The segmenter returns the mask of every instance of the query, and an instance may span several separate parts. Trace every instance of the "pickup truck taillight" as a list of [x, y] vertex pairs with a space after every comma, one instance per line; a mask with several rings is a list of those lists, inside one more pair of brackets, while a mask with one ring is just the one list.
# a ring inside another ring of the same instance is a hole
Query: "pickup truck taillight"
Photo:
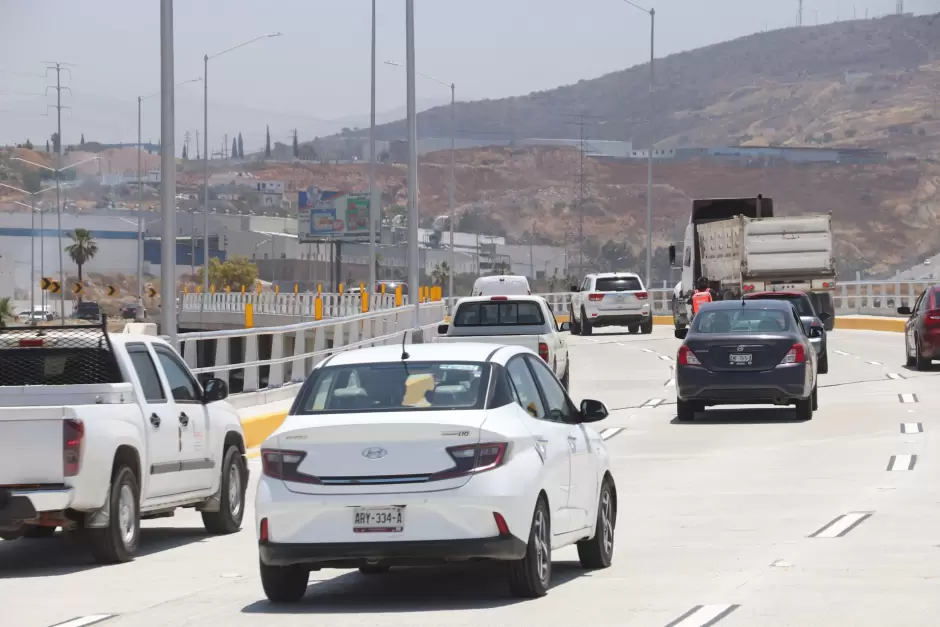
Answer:
[[603, 300], [604, 296], [604, 294], [600, 293], [591, 293], [588, 297], [590, 301], [594, 302]]
[[634, 294], [637, 299], [642, 300], [647, 300], [648, 298], [648, 292], [643, 291], [641, 292], [635, 292]]
[[549, 362], [549, 351], [547, 343], [540, 342], [538, 346], [538, 351], [539, 355], [545, 362]]
[[80, 471], [82, 446], [84, 438], [84, 425], [82, 421], [77, 419], [67, 419], [63, 421], [63, 473], [65, 477], [72, 477], [77, 475]]

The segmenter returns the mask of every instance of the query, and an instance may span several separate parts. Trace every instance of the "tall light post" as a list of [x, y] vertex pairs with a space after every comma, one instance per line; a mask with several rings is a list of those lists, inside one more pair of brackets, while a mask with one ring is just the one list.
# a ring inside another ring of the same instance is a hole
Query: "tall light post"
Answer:
[[408, 147], [408, 230], [409, 247], [408, 252], [409, 276], [409, 296], [414, 306], [413, 325], [413, 341], [417, 342], [421, 341], [420, 330], [419, 265], [418, 210], [417, 197], [418, 191], [416, 106], [415, 91], [415, 43], [414, 20], [414, 0], [406, 0], [406, 76]]
[[376, 117], [376, 0], [372, 0], [371, 13], [371, 103], [370, 114], [370, 154], [369, 195], [370, 199], [369, 210], [370, 229], [369, 240], [369, 274], [370, 280], [369, 294], [375, 290], [377, 278], [376, 273], [377, 246], [376, 211], [381, 217], [381, 201], [376, 204], [376, 141], [375, 137]]
[[174, 45], [173, 0], [160, 0], [161, 66], [161, 177], [160, 192], [162, 223], [161, 257], [160, 326], [162, 334], [168, 336], [171, 344], [175, 347], [177, 334], [176, 249], [176, 212], [175, 115]]
[[[137, 296], [138, 312], [142, 311], [143, 259], [143, 235], [144, 229], [143, 206], [142, 159], [142, 101], [161, 94], [159, 90], [144, 96], [138, 96], [137, 162], [138, 207], [137, 258]], [[176, 87], [191, 83], [203, 81], [200, 77], [176, 83]]]
[[[61, 203], [57, 201], [57, 238], [59, 262], [59, 281], [62, 289], [60, 293], [60, 319], [65, 320], [65, 295], [64, 262], [62, 240]], [[18, 157], [12, 157], [12, 160], [20, 161], [39, 168], [49, 171], [54, 172], [56, 176], [56, 182], [57, 200], [59, 193], [59, 182], [61, 173], [68, 170], [92, 161], [99, 161], [100, 157], [91, 157], [62, 168], [53, 168]]]
[[[258, 36], [217, 53], [204, 56], [204, 72], [203, 76], [204, 94], [204, 130], [203, 134], [204, 184], [204, 233], [203, 238], [204, 252], [203, 293], [208, 295], [209, 287], [208, 265], [209, 249], [209, 170], [208, 165], [210, 155], [208, 145], [208, 61], [263, 39], [281, 36], [279, 31]], [[205, 301], [201, 298], [201, 302]]]
[[[27, 204], [19, 201], [8, 201], [30, 210], [31, 216], [31, 247], [30, 270], [30, 323], [35, 324], [34, 316], [35, 308], [35, 210], [35, 195], [41, 192], [32, 193], [24, 192], [31, 196], [31, 204]], [[11, 186], [0, 183], [1, 186], [23, 192], [25, 191]]]
[[655, 78], [654, 71], [655, 12], [653, 8], [648, 9], [629, 0], [622, 0], [627, 4], [647, 14], [650, 19], [650, 63], [649, 104], [650, 108], [649, 129], [648, 173], [647, 196], [647, 230], [645, 282], [648, 287], [651, 283], [652, 259], [652, 217], [653, 195], [653, 153], [654, 147], [653, 134], [653, 119], [655, 115], [653, 96]]
[[[448, 274], [448, 297], [451, 301], [454, 297], [453, 278], [455, 267], [455, 251], [454, 244], [455, 222], [455, 143], [456, 127], [455, 104], [455, 83], [448, 83], [419, 71], [415, 71], [416, 74], [449, 88], [451, 92], [451, 151], [449, 202], [450, 244], [450, 270]], [[389, 61], [384, 61], [388, 65], [402, 67], [400, 63]]]

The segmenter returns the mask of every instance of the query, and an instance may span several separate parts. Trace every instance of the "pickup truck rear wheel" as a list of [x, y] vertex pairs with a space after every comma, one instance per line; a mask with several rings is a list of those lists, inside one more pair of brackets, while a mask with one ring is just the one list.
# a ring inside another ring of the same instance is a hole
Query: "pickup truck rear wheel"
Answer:
[[107, 527], [98, 528], [88, 528], [84, 530], [91, 553], [96, 562], [105, 564], [127, 562], [132, 560], [139, 544], [140, 521], [139, 508], [140, 498], [137, 478], [131, 468], [122, 464], [116, 468], [113, 474], [109, 494], [110, 514]]
[[243, 519], [246, 488], [244, 460], [240, 451], [236, 446], [230, 446], [225, 453], [221, 469], [220, 494], [220, 509], [216, 512], [203, 512], [202, 516], [205, 528], [209, 533], [217, 535], [235, 533], [240, 529]]

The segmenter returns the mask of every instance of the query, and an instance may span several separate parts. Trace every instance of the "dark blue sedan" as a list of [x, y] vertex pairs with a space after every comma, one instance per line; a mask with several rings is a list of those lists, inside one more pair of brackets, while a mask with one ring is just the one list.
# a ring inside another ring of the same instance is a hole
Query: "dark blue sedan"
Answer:
[[677, 414], [679, 421], [693, 421], [695, 413], [716, 405], [795, 405], [798, 420], [810, 420], [817, 407], [817, 355], [797, 312], [791, 303], [779, 300], [760, 299], [756, 300], [728, 300], [704, 304], [695, 316], [689, 328], [676, 331], [676, 337], [684, 340], [679, 349], [676, 362]]

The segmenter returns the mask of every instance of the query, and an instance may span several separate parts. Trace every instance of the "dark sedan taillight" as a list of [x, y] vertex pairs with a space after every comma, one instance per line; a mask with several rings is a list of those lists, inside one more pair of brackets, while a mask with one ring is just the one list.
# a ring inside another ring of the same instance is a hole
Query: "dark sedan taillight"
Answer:
[[806, 359], [806, 355], [804, 345], [796, 342], [781, 361], [781, 365], [788, 364], [794, 364], [805, 363]]
[[679, 349], [677, 359], [677, 363], [680, 365], [701, 365], [701, 363], [695, 354], [687, 346], [683, 345]]

